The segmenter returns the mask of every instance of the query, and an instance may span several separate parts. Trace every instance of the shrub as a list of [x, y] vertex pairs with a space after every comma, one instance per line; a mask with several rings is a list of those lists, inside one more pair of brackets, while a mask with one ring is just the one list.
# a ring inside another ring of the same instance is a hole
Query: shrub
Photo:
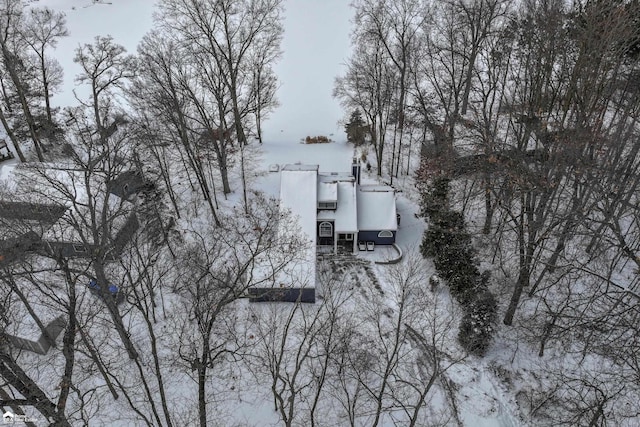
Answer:
[[423, 256], [435, 256], [447, 246], [454, 246], [458, 248], [468, 247], [471, 243], [471, 239], [468, 233], [464, 232], [464, 220], [462, 214], [454, 211], [446, 210], [442, 211], [438, 211], [430, 215], [431, 221], [430, 227], [425, 231], [421, 249]]
[[439, 176], [434, 178], [432, 183], [423, 195], [422, 202], [422, 215], [431, 217], [431, 216], [440, 212], [449, 211], [447, 205], [450, 179], [443, 176]]
[[[458, 340], [468, 352], [481, 356], [485, 354], [493, 335], [497, 313], [497, 304], [495, 298], [488, 289], [489, 272], [480, 273], [471, 243], [471, 236], [466, 232], [464, 218], [461, 213], [450, 210], [447, 205], [449, 178], [443, 177], [436, 177], [423, 198], [422, 203], [423, 214], [429, 217], [430, 227], [425, 231], [420, 249], [423, 256], [433, 257], [435, 267], [439, 276], [446, 280], [452, 295], [463, 307], [465, 314], [460, 325]], [[430, 282], [433, 290], [435, 285]]]
[[465, 314], [461, 322], [458, 337], [460, 344], [470, 353], [480, 356], [484, 356], [490, 344], [495, 328], [497, 313], [497, 304], [495, 298], [491, 292], [485, 289], [478, 293], [474, 299], [469, 304], [465, 306]]
[[307, 136], [305, 139], [305, 143], [307, 144], [328, 143], [332, 141], [327, 137], [322, 135], [321, 135], [317, 135], [319, 136]]

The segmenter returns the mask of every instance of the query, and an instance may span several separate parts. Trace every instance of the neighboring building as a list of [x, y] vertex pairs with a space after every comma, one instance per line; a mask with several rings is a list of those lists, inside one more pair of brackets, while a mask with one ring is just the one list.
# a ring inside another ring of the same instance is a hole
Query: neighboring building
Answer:
[[143, 192], [153, 190], [155, 187], [153, 183], [146, 179], [144, 177], [141, 172], [134, 170], [131, 170], [120, 173], [110, 184], [109, 192], [123, 199], [128, 199], [133, 195]]
[[[95, 248], [90, 239], [93, 233], [88, 229], [90, 212], [86, 206], [87, 196], [84, 187], [85, 179], [82, 171], [51, 166], [46, 172], [55, 178], [50, 183], [37, 173], [33, 173], [28, 167], [20, 167], [20, 178], [7, 181], [7, 190], [0, 198], [0, 264], [12, 262], [23, 257], [26, 252], [41, 250], [68, 258], [82, 257], [91, 257]], [[109, 229], [113, 234], [107, 258], [115, 260], [139, 227], [134, 204], [118, 196], [129, 196], [127, 182], [131, 183], [131, 190], [139, 190], [143, 186], [135, 179], [131, 181], [131, 175], [116, 179], [117, 184], [113, 186], [114, 191], [94, 197], [95, 210], [101, 214], [102, 208], [98, 203], [107, 201], [106, 217], [110, 224]], [[39, 183], [37, 192], [32, 191], [34, 183]]]
[[359, 247], [358, 242], [382, 245], [390, 245], [395, 243], [398, 222], [395, 193], [391, 187], [378, 185], [360, 185], [361, 167], [359, 161], [354, 159], [351, 173], [320, 173], [318, 165], [285, 165], [281, 170], [280, 195], [280, 207], [289, 211], [298, 224], [305, 240], [309, 241], [310, 245], [300, 257], [302, 261], [296, 263], [294, 268], [274, 279], [271, 287], [249, 288], [250, 300], [254, 302], [264, 301], [315, 302], [315, 277], [316, 255], [318, 251], [334, 253], [343, 252], [355, 253]]
[[[0, 333], [0, 343], [2, 339], [14, 347], [23, 350], [27, 350], [44, 356], [54, 344], [57, 338], [66, 326], [66, 320], [64, 316], [60, 315], [47, 324], [44, 328], [50, 339], [45, 336], [44, 332], [30, 322], [21, 322], [14, 325], [10, 324], [5, 326]], [[14, 326], [17, 330], [10, 329]]]

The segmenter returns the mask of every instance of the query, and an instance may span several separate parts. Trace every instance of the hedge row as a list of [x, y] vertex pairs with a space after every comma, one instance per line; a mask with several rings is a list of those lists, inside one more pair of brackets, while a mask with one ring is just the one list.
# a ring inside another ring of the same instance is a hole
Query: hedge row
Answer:
[[429, 220], [430, 226], [425, 232], [421, 248], [422, 256], [434, 258], [434, 263], [439, 276], [446, 281], [450, 288], [451, 293], [462, 306], [464, 310], [464, 315], [460, 325], [458, 339], [462, 346], [471, 353], [482, 356], [486, 353], [494, 333], [497, 314], [497, 304], [495, 298], [488, 288], [489, 273], [485, 272], [481, 274], [478, 268], [475, 252], [471, 244], [471, 237], [466, 231], [463, 215], [448, 208], [447, 203], [449, 178], [437, 177], [423, 198], [423, 213]]

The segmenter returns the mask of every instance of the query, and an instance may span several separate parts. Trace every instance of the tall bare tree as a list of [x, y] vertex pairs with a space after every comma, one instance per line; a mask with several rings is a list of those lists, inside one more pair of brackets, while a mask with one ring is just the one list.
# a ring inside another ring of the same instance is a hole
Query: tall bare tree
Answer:
[[61, 68], [56, 59], [47, 55], [47, 50], [55, 48], [60, 38], [68, 36], [68, 32], [66, 26], [66, 18], [63, 12], [56, 12], [46, 7], [41, 9], [38, 8], [30, 9], [26, 16], [24, 27], [21, 31], [26, 42], [36, 55], [39, 63], [40, 78], [43, 89], [43, 95], [45, 103], [45, 111], [48, 122], [52, 124], [52, 111], [50, 99], [54, 91], [59, 87], [62, 82], [62, 73]]
[[162, 0], [160, 7], [166, 27], [179, 33], [201, 55], [205, 55], [217, 69], [219, 76], [228, 92], [231, 109], [231, 118], [238, 141], [243, 144], [247, 143], [245, 124], [245, 117], [252, 111], [249, 107], [251, 100], [250, 91], [251, 57], [253, 52], [267, 52], [271, 55], [270, 62], [277, 56], [283, 31], [282, 22], [282, 0], [243, 0], [239, 1], [223, 0], [215, 3], [199, 0]]
[[349, 109], [357, 108], [362, 110], [366, 119], [376, 157], [377, 174], [382, 177], [388, 127], [391, 122], [393, 99], [397, 82], [397, 77], [379, 40], [374, 40], [370, 43], [356, 45], [353, 54], [347, 65], [347, 71], [344, 76], [337, 77], [334, 86], [334, 96], [340, 99], [342, 105]]
[[2, 113], [2, 121], [22, 161], [26, 160], [20, 149], [17, 134], [22, 127], [11, 126], [7, 129], [7, 112], [20, 115], [26, 126], [26, 136], [32, 141], [38, 160], [43, 161], [42, 144], [35, 111], [37, 107], [34, 103], [34, 81], [35, 75], [28, 65], [28, 59], [24, 54], [27, 46], [21, 33], [24, 23], [24, 5], [21, 0], [3, 0], [0, 4], [0, 50], [4, 75], [2, 81], [2, 89], [5, 103], [4, 107], [7, 111]]
[[369, 43], [379, 44], [386, 53], [386, 57], [394, 67], [397, 78], [396, 92], [394, 98], [396, 102], [393, 116], [394, 126], [393, 145], [391, 151], [391, 159], [389, 172], [392, 183], [394, 177], [398, 177], [403, 138], [405, 130], [406, 101], [408, 93], [410, 68], [414, 61], [412, 56], [421, 49], [420, 43], [422, 27], [429, 14], [425, 2], [418, 0], [384, 1], [366, 0], [358, 0], [351, 5], [355, 10], [355, 20], [356, 28], [354, 34], [354, 39], [358, 44]]
[[298, 231], [292, 226], [287, 226], [288, 215], [280, 210], [276, 202], [256, 193], [249, 200], [248, 215], [238, 210], [223, 221], [221, 226], [202, 232], [195, 231], [196, 240], [178, 256], [183, 269], [176, 290], [181, 299], [183, 313], [176, 326], [180, 332], [175, 335], [177, 353], [181, 363], [192, 378], [197, 387], [199, 424], [204, 427], [211, 416], [208, 408], [210, 399], [208, 391], [210, 375], [220, 363], [239, 359], [248, 351], [249, 339], [242, 333], [236, 301], [243, 296], [250, 286], [266, 286], [287, 267], [298, 260], [299, 254], [307, 243], [300, 240]]

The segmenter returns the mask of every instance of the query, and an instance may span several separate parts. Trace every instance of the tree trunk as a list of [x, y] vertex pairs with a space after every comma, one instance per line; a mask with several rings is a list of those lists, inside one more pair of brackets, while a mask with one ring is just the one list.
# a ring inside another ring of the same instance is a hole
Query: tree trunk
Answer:
[[206, 374], [207, 368], [206, 364], [205, 355], [202, 356], [203, 361], [197, 360], [198, 365], [197, 369], [198, 375], [198, 396], [199, 418], [200, 427], [207, 427], [207, 413], [206, 390]]
[[99, 291], [101, 298], [107, 307], [111, 315], [114, 325], [130, 359], [134, 360], [138, 358], [138, 354], [130, 338], [130, 336], [124, 324], [115, 299], [108, 290], [109, 284], [101, 260], [94, 259], [94, 270], [96, 274], [96, 279], [99, 286]]
[[530, 273], [525, 240], [525, 211], [527, 208], [526, 196], [522, 193], [520, 198], [521, 210], [519, 217], [518, 230], [519, 267], [519, 274], [504, 318], [503, 323], [508, 326], [512, 325], [514, 315], [517, 309], [524, 287], [528, 285]]
[[68, 323], [64, 333], [62, 350], [65, 360], [64, 373], [60, 383], [60, 394], [58, 398], [57, 410], [60, 414], [64, 414], [69, 394], [71, 389], [73, 370], [75, 363], [77, 318], [76, 317], [76, 299], [75, 284], [72, 278], [68, 265], [66, 261], [59, 262], [64, 272], [68, 288], [68, 295], [69, 299], [68, 306]]
[[81, 339], [88, 351], [96, 365], [114, 399], [114, 400], [118, 400], [119, 396], [109, 377], [104, 365], [101, 360], [95, 348], [86, 335], [83, 330], [82, 327], [78, 326], [78, 330], [80, 334]]
[[8, 354], [0, 351], [0, 376], [19, 393], [46, 418], [54, 421], [53, 425], [63, 427], [70, 427], [68, 420], [61, 414], [57, 412], [56, 406], [46, 395], [43, 391], [20, 367]]
[[16, 136], [10, 126], [6, 119], [6, 117], [2, 108], [0, 108], [0, 121], [4, 128], [7, 135], [11, 141], [14, 148], [21, 162], [24, 163], [27, 161], [23, 154]]
[[528, 285], [530, 272], [528, 270], [527, 265], [521, 265], [519, 271], [519, 275], [504, 318], [503, 323], [508, 326], [512, 326], [513, 319], [519, 303], [524, 288]]
[[35, 150], [39, 161], [44, 161], [43, 155], [41, 149], [41, 143], [35, 128], [35, 121], [32, 115], [23, 87], [23, 83], [17, 73], [15, 67], [14, 63], [16, 56], [9, 52], [4, 41], [2, 42], [0, 47], [2, 51], [6, 68], [14, 85], [18, 99], [19, 99], [30, 134], [33, 141]]
[[18, 297], [24, 305], [27, 311], [35, 322], [48, 344], [55, 347], [55, 340], [51, 337], [46, 328], [33, 308], [31, 304], [19, 287], [15, 282], [12, 276], [8, 276], [5, 280], [9, 284], [10, 288]]
[[484, 181], [485, 186], [484, 190], [485, 206], [485, 219], [482, 231], [483, 234], [487, 235], [491, 232], [493, 213], [493, 208], [491, 194], [492, 189], [491, 184], [490, 175], [486, 173]]
[[49, 83], [47, 76], [46, 70], [45, 57], [44, 52], [39, 53], [41, 70], [45, 104], [45, 109], [47, 120], [49, 124], [53, 123], [52, 118], [50, 102]]

